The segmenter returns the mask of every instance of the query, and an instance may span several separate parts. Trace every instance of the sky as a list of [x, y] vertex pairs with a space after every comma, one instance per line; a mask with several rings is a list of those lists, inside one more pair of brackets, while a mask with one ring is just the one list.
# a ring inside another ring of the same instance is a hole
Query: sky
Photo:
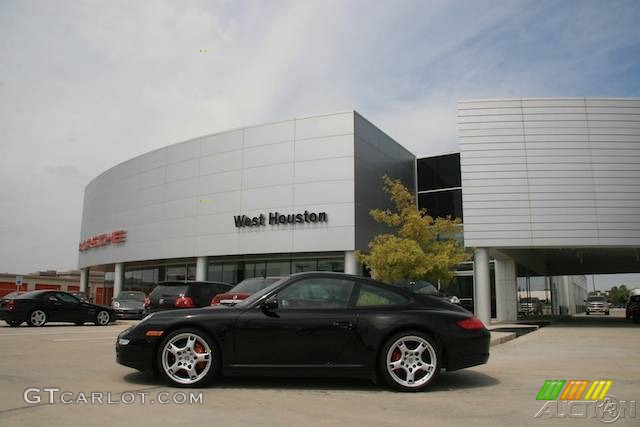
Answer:
[[136, 155], [183, 140], [241, 126], [338, 111], [357, 110], [419, 157], [457, 151], [456, 102], [462, 99], [517, 97], [577, 96], [640, 97], [640, 1], [480, 1], [312, 1], [128, 1], [0, 0], [0, 271], [21, 273], [50, 268], [60, 270], [76, 267], [83, 193], [88, 182], [105, 170]]

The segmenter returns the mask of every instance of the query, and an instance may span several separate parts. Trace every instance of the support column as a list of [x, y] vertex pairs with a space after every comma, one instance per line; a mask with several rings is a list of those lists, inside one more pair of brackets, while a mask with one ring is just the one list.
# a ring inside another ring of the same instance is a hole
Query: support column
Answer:
[[80, 270], [80, 292], [87, 292], [89, 280], [90, 272], [89, 268], [84, 268]]
[[196, 272], [196, 281], [206, 281], [207, 279], [207, 271], [208, 257], [204, 256], [200, 256], [202, 257], [197, 257]]
[[118, 296], [122, 289], [124, 278], [124, 263], [116, 263], [115, 266], [114, 281], [114, 285], [113, 296], [114, 298]]
[[361, 265], [357, 260], [356, 256], [355, 251], [345, 251], [344, 260], [344, 272], [348, 274], [360, 275], [362, 274]]
[[491, 314], [491, 294], [490, 275], [489, 252], [487, 248], [478, 248], [475, 255], [474, 262], [475, 277], [476, 281], [474, 285], [475, 291], [475, 314], [486, 326], [490, 326]]
[[495, 281], [496, 303], [496, 316], [498, 321], [507, 322], [512, 322], [517, 320], [517, 288], [516, 265], [514, 259], [495, 259]]

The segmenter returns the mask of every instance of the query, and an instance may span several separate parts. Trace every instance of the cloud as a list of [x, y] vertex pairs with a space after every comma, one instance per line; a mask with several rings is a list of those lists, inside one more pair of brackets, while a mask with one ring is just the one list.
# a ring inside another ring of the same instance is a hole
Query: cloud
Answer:
[[406, 1], [373, 3], [361, 1], [219, 2], [199, 1], [109, 2], [43, 1], [0, 1], [0, 201], [0, 270], [23, 272], [46, 268], [73, 268], [76, 264], [83, 188], [89, 180], [116, 164], [134, 156], [175, 142], [239, 126], [354, 108], [418, 155], [431, 155], [457, 150], [456, 103], [459, 99], [513, 96], [640, 96], [640, 5], [634, 1], [591, 2], [529, 1]]

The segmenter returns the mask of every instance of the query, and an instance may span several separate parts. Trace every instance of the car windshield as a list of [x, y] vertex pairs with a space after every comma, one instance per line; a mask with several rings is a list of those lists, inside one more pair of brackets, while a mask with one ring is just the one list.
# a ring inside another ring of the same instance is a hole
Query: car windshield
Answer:
[[599, 296], [591, 296], [593, 297], [589, 297], [588, 300], [590, 302], [603, 302], [605, 301], [605, 297]]
[[279, 278], [253, 278], [251, 279], [247, 279], [241, 282], [230, 290], [227, 292], [231, 292], [246, 293], [253, 294], [263, 289], [279, 280]]
[[159, 285], [151, 292], [150, 297], [160, 297], [160, 296], [164, 297], [169, 296], [169, 297], [174, 296], [184, 295], [186, 290], [187, 286], [186, 284], [177, 284], [175, 285], [166, 284], [162, 285]]
[[237, 304], [237, 306], [247, 306], [258, 300], [263, 296], [268, 293], [275, 288], [284, 280], [289, 278], [284, 278], [277, 281], [257, 292], [248, 297], [248, 298]]
[[138, 301], [142, 302], [145, 298], [145, 294], [141, 292], [122, 292], [118, 295], [117, 299], [123, 301], [123, 300]]
[[42, 292], [44, 291], [33, 291], [29, 292], [26, 292], [19, 295], [12, 297], [15, 299], [26, 299], [37, 298], [44, 293]]

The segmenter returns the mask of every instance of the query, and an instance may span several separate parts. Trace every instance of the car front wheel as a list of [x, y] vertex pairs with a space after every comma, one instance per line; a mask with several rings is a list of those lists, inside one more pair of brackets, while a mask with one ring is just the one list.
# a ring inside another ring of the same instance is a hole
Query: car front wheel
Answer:
[[394, 335], [386, 342], [380, 355], [379, 368], [386, 383], [391, 387], [399, 391], [414, 392], [423, 390], [436, 378], [440, 370], [440, 350], [435, 340], [431, 337], [419, 331], [406, 331]]
[[173, 332], [166, 336], [160, 345], [157, 356], [157, 361], [160, 373], [172, 385], [179, 387], [200, 387], [209, 382], [215, 374], [216, 366], [216, 356], [218, 351], [210, 337], [201, 331], [194, 329], [182, 329]]
[[41, 309], [35, 309], [30, 312], [27, 319], [27, 323], [31, 326], [40, 327], [45, 325], [47, 321], [47, 314]]
[[110, 313], [104, 310], [102, 310], [97, 313], [96, 317], [95, 324], [99, 326], [106, 326], [109, 324], [110, 320]]

